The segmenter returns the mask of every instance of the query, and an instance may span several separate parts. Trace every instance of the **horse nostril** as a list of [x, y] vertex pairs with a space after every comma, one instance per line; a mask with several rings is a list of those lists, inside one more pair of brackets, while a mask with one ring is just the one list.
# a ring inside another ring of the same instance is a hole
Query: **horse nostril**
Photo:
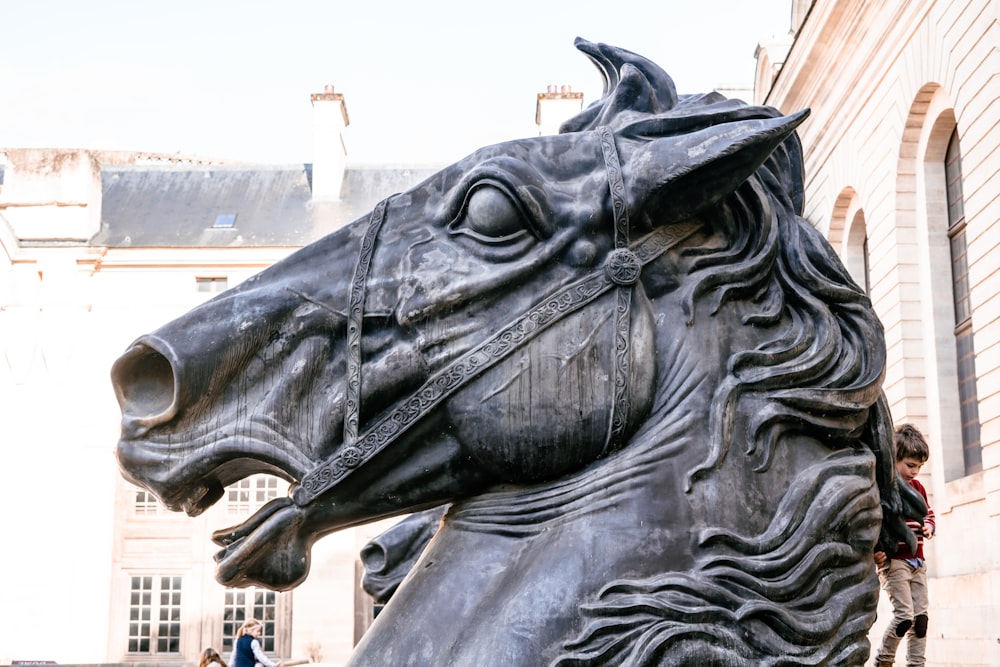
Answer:
[[137, 343], [116, 361], [111, 372], [113, 386], [121, 409], [123, 437], [139, 437], [157, 424], [167, 422], [175, 415], [175, 375], [170, 361], [161, 353], [142, 343]]
[[375, 542], [370, 542], [360, 551], [360, 558], [367, 572], [374, 574], [383, 574], [388, 562], [388, 556], [384, 546]]

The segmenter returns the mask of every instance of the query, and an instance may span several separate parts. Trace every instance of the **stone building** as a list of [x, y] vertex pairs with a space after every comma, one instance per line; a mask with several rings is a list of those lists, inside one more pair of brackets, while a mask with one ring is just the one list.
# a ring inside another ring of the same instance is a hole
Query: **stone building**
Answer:
[[[271, 656], [342, 664], [373, 617], [371, 601], [360, 589], [359, 548], [391, 522], [342, 531], [315, 544], [309, 580], [291, 592], [225, 588], [214, 581], [212, 532], [239, 523], [267, 501], [287, 492], [286, 482], [260, 474], [230, 486], [221, 502], [196, 519], [164, 510], [155, 499], [121, 478], [113, 454], [121, 418], [108, 376], [113, 361], [137, 338], [370, 210], [383, 196], [408, 189], [440, 168], [348, 168], [343, 133], [349, 122], [344, 97], [330, 88], [311, 96], [314, 116], [314, 163], [285, 166], [250, 165], [164, 155], [86, 150], [0, 149], [0, 427], [5, 448], [0, 483], [0, 542], [4, 555], [0, 586], [0, 664], [22, 661], [191, 664], [210, 645], [228, 656], [236, 629], [245, 617], [264, 620], [263, 646]], [[583, 96], [564, 87], [538, 95], [536, 118], [541, 132], [580, 110]]]
[[755, 99], [787, 112], [809, 107], [813, 115], [799, 130], [805, 151], [806, 217], [828, 237], [859, 284], [867, 289], [886, 330], [889, 360], [884, 386], [896, 423], [911, 422], [929, 437], [931, 456], [921, 475], [938, 519], [938, 536], [927, 546], [931, 605], [927, 665], [1000, 665], [997, 627], [1000, 620], [1000, 290], [1000, 60], [1000, 4], [989, 0], [897, 2], [867, 2], [863, 0], [794, 0], [789, 40], [759, 45]]

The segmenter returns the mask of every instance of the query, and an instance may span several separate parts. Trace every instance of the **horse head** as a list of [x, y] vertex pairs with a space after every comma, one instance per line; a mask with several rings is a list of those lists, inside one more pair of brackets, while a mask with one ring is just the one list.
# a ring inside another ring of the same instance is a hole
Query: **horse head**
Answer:
[[[563, 125], [559, 135], [516, 140], [480, 149], [406, 192], [388, 197], [369, 215], [325, 237], [132, 344], [111, 371], [123, 415], [118, 458], [125, 477], [156, 494], [168, 507], [196, 515], [219, 499], [225, 486], [256, 472], [272, 473], [292, 482], [290, 497], [274, 500], [240, 526], [218, 532], [218, 579], [225, 584], [291, 588], [308, 574], [310, 545], [333, 530], [455, 502], [448, 520], [468, 526], [482, 499], [553, 497], [568, 488], [638, 484], [634, 466], [660, 464], [674, 481], [657, 481], [684, 504], [681, 526], [667, 525], [663, 508], [642, 509], [679, 568], [696, 566], [703, 545], [732, 542], [708, 517], [721, 504], [730, 520], [767, 531], [789, 503], [789, 479], [809, 479], [800, 495], [818, 494], [823, 470], [850, 482], [861, 532], [847, 539], [855, 561], [870, 553], [879, 516], [875, 472], [887, 479], [885, 412], [878, 403], [884, 360], [882, 332], [869, 303], [817, 232], [802, 219], [802, 161], [795, 129], [805, 118], [712, 95], [678, 96], [668, 75], [644, 57], [614, 47], [577, 40], [605, 78], [605, 96]], [[721, 502], [726, 487], [764, 478], [768, 470], [781, 476], [749, 492], [755, 502]], [[621, 576], [642, 574], [636, 558], [607, 556], [624, 564]], [[583, 613], [569, 624], [587, 642]], [[614, 513], [629, 503], [620, 500], [606, 506]]]

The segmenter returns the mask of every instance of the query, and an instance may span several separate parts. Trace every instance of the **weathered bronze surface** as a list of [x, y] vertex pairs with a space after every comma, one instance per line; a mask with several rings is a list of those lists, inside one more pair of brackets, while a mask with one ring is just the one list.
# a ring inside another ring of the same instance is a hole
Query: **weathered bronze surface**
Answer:
[[252, 473], [269, 472], [294, 482], [292, 495], [272, 502], [244, 524], [217, 533], [219, 582], [289, 589], [307, 577], [311, 544], [337, 529], [452, 503], [431, 542], [355, 652], [355, 665], [844, 665], [864, 663], [878, 592], [871, 555], [887, 510], [886, 532], [898, 531], [901, 501], [894, 474], [888, 411], [880, 397], [885, 355], [883, 332], [870, 304], [820, 234], [802, 217], [802, 157], [795, 129], [806, 117], [709, 95], [678, 96], [669, 76], [645, 58], [615, 47], [577, 40], [605, 78], [605, 96], [565, 124], [560, 134], [486, 146], [406, 192], [386, 199], [375, 211], [136, 342], [112, 369], [123, 417], [118, 456], [123, 473], [174, 509], [197, 514], [220, 498], [224, 487]]

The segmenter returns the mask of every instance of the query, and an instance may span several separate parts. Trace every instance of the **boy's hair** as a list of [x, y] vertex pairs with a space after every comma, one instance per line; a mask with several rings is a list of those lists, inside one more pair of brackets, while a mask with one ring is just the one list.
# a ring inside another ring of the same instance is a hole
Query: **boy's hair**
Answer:
[[902, 424], [895, 429], [894, 438], [894, 444], [896, 452], [896, 460], [899, 461], [908, 457], [920, 460], [925, 463], [929, 457], [929, 447], [923, 436], [917, 428], [912, 425], [908, 424]]

